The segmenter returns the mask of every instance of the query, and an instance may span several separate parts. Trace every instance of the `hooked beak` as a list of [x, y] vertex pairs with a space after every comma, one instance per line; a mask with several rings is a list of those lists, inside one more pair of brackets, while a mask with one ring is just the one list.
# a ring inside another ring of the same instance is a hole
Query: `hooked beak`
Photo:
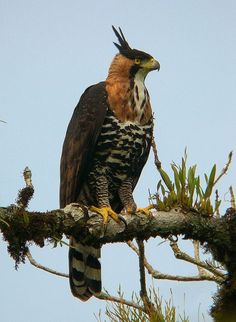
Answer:
[[153, 58], [151, 58], [151, 59], [144, 63], [139, 66], [146, 69], [148, 69], [150, 71], [154, 70], [158, 70], [159, 72], [160, 68], [160, 63], [156, 60]]

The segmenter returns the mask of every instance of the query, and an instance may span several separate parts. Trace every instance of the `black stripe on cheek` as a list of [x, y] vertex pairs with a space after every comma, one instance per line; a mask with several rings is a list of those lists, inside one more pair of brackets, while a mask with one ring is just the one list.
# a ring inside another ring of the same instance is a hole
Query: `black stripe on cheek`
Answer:
[[71, 273], [74, 279], [78, 281], [83, 281], [84, 279], [84, 273], [78, 271], [74, 268], [72, 268], [72, 272]]
[[87, 265], [92, 268], [100, 270], [101, 269], [101, 265], [98, 259], [95, 257], [91, 255], [88, 255], [86, 262], [86, 266]]

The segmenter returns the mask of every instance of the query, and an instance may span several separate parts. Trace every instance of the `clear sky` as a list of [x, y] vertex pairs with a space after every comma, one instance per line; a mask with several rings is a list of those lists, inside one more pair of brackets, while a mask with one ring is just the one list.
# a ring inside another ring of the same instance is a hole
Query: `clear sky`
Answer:
[[[31, 210], [49, 210], [58, 208], [59, 164], [61, 149], [67, 125], [76, 104], [85, 88], [90, 85], [105, 79], [110, 62], [117, 51], [112, 42], [116, 40], [111, 28], [112, 24], [121, 26], [131, 46], [146, 51], [158, 59], [161, 65], [161, 71], [149, 73], [146, 83], [150, 93], [155, 116], [155, 134], [163, 167], [168, 171], [171, 161], [179, 162], [187, 145], [190, 164], [198, 163], [199, 174], [209, 171], [215, 162], [220, 172], [230, 150], [235, 150], [236, 100], [236, 18], [236, 2], [232, 0], [187, 0], [114, 1], [110, 0], [92, 1], [66, 0], [37, 1], [30, 0], [16, 1], [0, 0], [0, 118], [8, 123], [0, 123], [0, 142], [1, 156], [0, 179], [0, 205], [5, 206], [14, 203], [18, 189], [23, 186], [22, 171], [26, 165], [32, 169], [35, 195], [30, 205]], [[8, 322], [90, 322], [95, 321], [93, 314], [103, 310], [105, 304], [95, 299], [83, 303], [71, 296], [67, 280], [38, 270], [28, 264], [21, 265], [18, 271], [14, 271], [14, 263], [8, 256], [5, 242], [0, 242], [0, 283], [1, 321]], [[139, 287], [137, 259], [125, 245], [118, 244], [103, 246], [102, 257], [103, 286], [114, 295], [120, 284], [127, 298]], [[208, 314], [212, 295], [217, 288], [214, 284], [205, 282], [188, 284], [157, 281], [156, 285], [166, 300], [172, 290], [174, 302], [181, 313], [184, 307], [192, 322], [203, 321], [202, 313], [206, 322], [212, 321]], [[176, 262], [166, 244], [159, 246], [160, 239], [151, 240], [147, 252], [153, 265], [164, 273], [195, 274], [196, 270], [191, 265]], [[50, 245], [43, 249], [33, 247], [32, 254], [42, 264], [67, 273], [67, 247], [53, 249]], [[139, 206], [147, 205], [149, 187], [153, 193], [159, 178], [151, 155], [135, 193], [136, 200]], [[222, 212], [229, 206], [227, 192], [230, 184], [236, 185], [236, 166], [235, 162], [218, 187], [224, 200]], [[184, 249], [190, 249], [188, 244]]]

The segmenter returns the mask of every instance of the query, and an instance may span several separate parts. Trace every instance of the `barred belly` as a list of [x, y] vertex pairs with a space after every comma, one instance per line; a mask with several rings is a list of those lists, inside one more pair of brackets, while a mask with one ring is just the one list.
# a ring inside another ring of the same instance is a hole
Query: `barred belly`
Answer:
[[[105, 119], [98, 141], [91, 169], [86, 180], [81, 197], [87, 199], [87, 204], [90, 203], [96, 204], [98, 202], [93, 198], [96, 196], [95, 185], [100, 176], [105, 176], [108, 182], [109, 200], [111, 201], [116, 194], [122, 182], [128, 178], [139, 176], [142, 169], [146, 161], [146, 158], [148, 153], [152, 135], [152, 120], [149, 124], [142, 126], [138, 125], [132, 122], [121, 123], [114, 115], [110, 110]], [[80, 200], [84, 202], [86, 200]]]

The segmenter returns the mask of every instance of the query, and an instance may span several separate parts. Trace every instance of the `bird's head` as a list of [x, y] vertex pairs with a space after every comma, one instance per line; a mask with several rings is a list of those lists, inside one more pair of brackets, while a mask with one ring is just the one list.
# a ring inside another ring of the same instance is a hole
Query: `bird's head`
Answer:
[[114, 42], [114, 44], [118, 49], [120, 54], [116, 56], [120, 61], [124, 63], [124, 65], [128, 66], [129, 68], [130, 77], [135, 76], [137, 72], [143, 75], [144, 79], [148, 73], [153, 70], [158, 70], [160, 69], [160, 65], [158, 61], [154, 59], [151, 55], [145, 52], [136, 49], [132, 49], [125, 38], [121, 28], [119, 28], [119, 32], [113, 25], [112, 27], [114, 32], [118, 39], [119, 43], [119, 44]]

